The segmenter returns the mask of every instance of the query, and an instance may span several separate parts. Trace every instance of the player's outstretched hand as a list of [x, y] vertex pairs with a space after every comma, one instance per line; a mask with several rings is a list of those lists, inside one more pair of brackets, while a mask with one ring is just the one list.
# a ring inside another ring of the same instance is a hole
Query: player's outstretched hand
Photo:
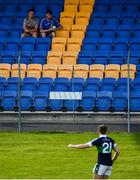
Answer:
[[72, 146], [72, 144], [69, 144], [68, 147], [71, 148]]

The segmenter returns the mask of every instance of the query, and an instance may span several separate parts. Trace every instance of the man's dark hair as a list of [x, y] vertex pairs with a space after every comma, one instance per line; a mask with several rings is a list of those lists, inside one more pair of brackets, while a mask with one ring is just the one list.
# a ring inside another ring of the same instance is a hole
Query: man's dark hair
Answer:
[[48, 14], [52, 15], [52, 11], [48, 9], [47, 8], [46, 14]]
[[105, 125], [99, 125], [98, 130], [101, 134], [106, 134], [107, 130], [107, 126]]
[[31, 12], [35, 12], [34, 8], [33, 7], [29, 9], [28, 12], [28, 13]]

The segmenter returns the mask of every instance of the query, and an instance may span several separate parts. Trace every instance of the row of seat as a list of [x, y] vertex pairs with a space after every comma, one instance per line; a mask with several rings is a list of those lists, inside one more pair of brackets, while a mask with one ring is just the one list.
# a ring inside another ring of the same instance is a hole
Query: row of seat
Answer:
[[[20, 64], [20, 70], [21, 76], [23, 79], [26, 75], [26, 71], [27, 73], [27, 77], [33, 77], [40, 78], [41, 76], [44, 77], [52, 77], [50, 78], [62, 77], [71, 78], [72, 76], [75, 77], [87, 78], [88, 76], [91, 77], [103, 78], [105, 75], [105, 77], [116, 78], [122, 77], [123, 78], [128, 77], [128, 65], [126, 64], [121, 66], [116, 64], [107, 65], [105, 66], [101, 64], [95, 65], [97, 64], [90, 65], [90, 66], [82, 64], [75, 65], [74, 67], [70, 65], [65, 64], [61, 65], [51, 64], [46, 64], [42, 66], [41, 64], [29, 64], [27, 69], [27, 67], [26, 64]], [[13, 63], [12, 68], [10, 64], [0, 64], [0, 76], [2, 77], [6, 77], [6, 78], [10, 77], [10, 71], [11, 73], [11, 77], [18, 77], [19, 69], [18, 71], [19, 67], [18, 64], [14, 64]], [[130, 78], [134, 79], [135, 77], [136, 69], [136, 65], [131, 64], [129, 68], [130, 70]]]
[[123, 4], [130, 5], [138, 5], [139, 4], [139, 0], [132, 0], [134, 1], [130, 0], [117, 0], [119, 1], [113, 0], [97, 0], [96, 2], [95, 0], [95, 5], [99, 4], [100, 5], [109, 5], [107, 4], [112, 5], [119, 5]]
[[[34, 94], [32, 91], [21, 91], [20, 106], [21, 110], [24, 111], [51, 111], [49, 110], [58, 111], [77, 111], [75, 110], [82, 111], [112, 111], [126, 111], [127, 109], [127, 93], [122, 93], [121, 91], [117, 91], [113, 93], [109, 91], [102, 91], [98, 92], [84, 91], [82, 93], [82, 99], [80, 100], [70, 100], [50, 99], [48, 93], [40, 91], [36, 91]], [[17, 95], [17, 91], [3, 91], [5, 92], [0, 92], [0, 109], [1, 111], [6, 110], [18, 110], [19, 101], [18, 100]], [[130, 110], [133, 111], [139, 111], [140, 109], [140, 95], [139, 90], [135, 92], [131, 93], [130, 100]]]

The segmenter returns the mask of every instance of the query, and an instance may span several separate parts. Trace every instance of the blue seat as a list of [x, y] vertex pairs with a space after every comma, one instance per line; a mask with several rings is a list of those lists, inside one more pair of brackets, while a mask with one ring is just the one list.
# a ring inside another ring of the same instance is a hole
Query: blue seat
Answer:
[[8, 16], [7, 17], [5, 16], [0, 16], [0, 24], [4, 25], [8, 24], [12, 25], [13, 18]]
[[[22, 64], [26, 64], [27, 66], [28, 64], [32, 63], [30, 62], [30, 59], [31, 59], [31, 51], [23, 51], [21, 52], [21, 56], [20, 56], [20, 63], [22, 63]], [[17, 63], [18, 61], [16, 62]], [[18, 60], [18, 59], [17, 59]]]
[[5, 45], [5, 38], [0, 38], [0, 51], [1, 53], [4, 49]]
[[83, 91], [82, 96], [82, 102], [81, 100], [80, 105], [82, 109], [82, 110], [87, 111], [92, 111], [95, 107], [96, 96], [96, 92], [90, 91]]
[[86, 37], [89, 38], [95, 38], [93, 37], [97, 38], [101, 35], [100, 34], [98, 30], [88, 30], [86, 34]]
[[116, 86], [116, 79], [112, 78], [103, 78], [101, 82], [101, 91], [114, 91]]
[[96, 107], [101, 111], [109, 111], [109, 110], [111, 107], [112, 93], [113, 92], [107, 91], [99, 91], [101, 92], [97, 92], [97, 96]]
[[8, 36], [13, 37], [21, 37], [21, 33], [24, 31], [20, 28], [21, 29], [14, 29], [10, 30], [10, 35]]
[[[95, 65], [96, 64], [101, 64], [105, 65], [108, 64], [108, 57], [104, 56], [95, 56], [93, 61]], [[98, 51], [101, 52], [103, 51]]]
[[78, 92], [83, 91], [84, 87], [84, 79], [82, 78], [71, 78], [70, 81], [70, 86], [69, 90], [72, 91], [76, 92], [77, 91]]
[[118, 12], [122, 13], [124, 9], [123, 10], [123, 6], [120, 4], [115, 4], [111, 5], [109, 9], [111, 13]]
[[[3, 3], [5, 5], [10, 4], [14, 4], [15, 6], [18, 2], [18, 0], [11, 0], [13, 1], [9, 0], [4, 0]], [[0, 3], [1, 3], [1, 2], [0, 1]]]
[[53, 83], [53, 79], [51, 78], [40, 78], [38, 82], [37, 90], [39, 91], [43, 91], [48, 92], [52, 91]]
[[140, 51], [140, 42], [138, 43], [131, 43], [130, 46], [130, 50], [133, 51]]
[[6, 42], [6, 45], [5, 50], [11, 51], [15, 51], [15, 52], [19, 51], [20, 40], [21, 42], [20, 38], [8, 38]]
[[105, 22], [107, 22], [104, 24], [109, 25], [118, 26], [120, 22], [119, 19], [119, 18], [114, 17], [116, 18], [113, 17], [109, 18], [111, 17], [107, 18]]
[[130, 110], [133, 111], [140, 111], [140, 93], [138, 90], [133, 92], [130, 94]]
[[138, 6], [136, 5], [127, 5], [125, 9], [126, 12], [131, 12], [132, 13], [136, 12], [136, 14], [139, 10]]
[[33, 51], [32, 54], [32, 58], [31, 63], [34, 64], [46, 64], [46, 51]]
[[39, 4], [35, 5], [34, 9], [35, 7], [35, 12], [36, 16], [40, 15], [38, 16], [44, 16], [46, 11], [46, 6], [43, 4]]
[[138, 30], [134, 30], [133, 37], [133, 38], [138, 39], [136, 38], [140, 38], [140, 31]]
[[36, 90], [35, 95], [33, 99], [33, 106], [35, 109], [35, 110], [39, 111], [43, 111], [47, 108], [48, 104], [48, 96], [49, 96], [48, 92], [42, 91], [37, 91]]
[[54, 84], [53, 91], [68, 91], [69, 81], [69, 79], [67, 78], [57, 78], [54, 80]]
[[7, 82], [6, 91], [18, 91], [18, 85], [19, 79], [16, 77], [11, 77], [7, 79]]
[[118, 1], [114, 0], [110, 0], [109, 3], [110, 1], [110, 5], [123, 5], [125, 2], [125, 0], [116, 0]]
[[108, 43], [100, 43], [98, 46], [98, 51], [102, 51], [109, 52], [112, 50], [112, 44]]
[[134, 78], [132, 84], [132, 91], [138, 91], [140, 87], [140, 78]]
[[49, 38], [38, 38], [36, 44], [36, 49], [39, 51], [49, 51], [50, 49], [51, 39]]
[[11, 2], [7, 4], [5, 3], [3, 6], [3, 11], [6, 12], [16, 12], [17, 10], [17, 5], [15, 4], [11, 4], [12, 0]]
[[35, 48], [35, 40], [36, 42], [35, 38], [30, 37], [28, 38], [27, 36], [26, 38], [22, 38], [21, 46], [21, 50], [24, 51], [33, 51]]
[[139, 4], [139, 0], [133, 0], [135, 1], [129, 0], [125, 0], [128, 5], [138, 5]]
[[115, 111], [125, 111], [127, 107], [127, 93], [126, 92], [118, 91], [114, 91], [113, 94], [112, 106]]
[[[21, 16], [18, 17], [17, 15], [14, 20], [14, 25], [12, 26], [16, 26], [14, 27], [19, 26], [21, 28], [23, 28], [23, 21], [25, 17]], [[26, 11], [27, 11], [27, 10], [26, 9]]]
[[5, 51], [1, 53], [1, 63], [3, 63], [14, 64], [17, 56], [17, 53], [13, 51]]
[[128, 17], [125, 17], [127, 18], [122, 18], [121, 20], [121, 24], [126, 25], [132, 25], [130, 26], [135, 25], [135, 18], [131, 17], [132, 18]]
[[49, 108], [54, 111], [58, 111], [62, 110], [63, 106], [63, 100], [57, 99], [49, 99]]
[[35, 78], [29, 77], [27, 77], [23, 79], [22, 84], [22, 90], [25, 91], [35, 91], [36, 89], [37, 83], [37, 79]]
[[32, 99], [33, 97], [33, 92], [31, 91], [21, 91], [21, 92], [20, 107], [22, 111], [27, 111], [31, 109], [33, 105]]
[[102, 31], [102, 38], [109, 38], [111, 39], [115, 38], [116, 33], [115, 32], [112, 28], [112, 30], [110, 29], [106, 29]]
[[114, 54], [110, 55], [109, 63], [112, 64], [117, 64], [121, 65], [124, 64], [125, 58], [123, 55], [116, 55], [118, 54], [114, 55], [112, 55]]
[[116, 51], [127, 52], [128, 48], [128, 44], [124, 43], [118, 43], [120, 42], [114, 44], [113, 52], [114, 51]]
[[88, 91], [97, 91], [95, 92], [99, 91], [100, 85], [100, 79], [98, 78], [87, 78], [85, 84], [85, 90]]
[[7, 38], [8, 36], [8, 30], [4, 29], [0, 29], [0, 37], [2, 37]]
[[136, 78], [140, 78], [140, 65], [137, 65], [136, 70]]
[[48, 4], [51, 5], [58, 5], [62, 6], [64, 4], [64, 0], [59, 1], [61, 0], [52, 0], [54, 1], [48, 0]]
[[48, 0], [34, 0], [34, 4], [37, 5], [43, 5], [47, 6], [48, 4]]
[[2, 97], [1, 106], [2, 106], [4, 110], [9, 111], [15, 110], [14, 109], [16, 106], [17, 95], [17, 91], [4, 91]]
[[120, 29], [122, 30], [117, 33], [117, 38], [121, 38], [119, 39], [124, 38], [125, 38], [129, 39], [131, 36], [131, 32], [128, 30], [124, 30]]
[[108, 5], [109, 4], [109, 0], [97, 0], [99, 1], [95, 1], [95, 5]]
[[106, 5], [97, 4], [99, 5], [95, 5], [94, 9], [94, 13], [99, 12], [103, 12], [107, 13], [108, 11], [108, 6]]
[[92, 51], [93, 52], [97, 50], [97, 44], [96, 43], [92, 43], [90, 44], [83, 44], [82, 49], [82, 51]]
[[[118, 91], [127, 92], [127, 84], [128, 82], [127, 78], [119, 78], [117, 81], [117, 89]], [[131, 78], [129, 82], [130, 82], [130, 88], [131, 90], [131, 85], [132, 81]]]
[[101, 26], [105, 24], [105, 19], [103, 18], [97, 18], [95, 17], [90, 20], [90, 24], [95, 25], [100, 25]]
[[86, 52], [88, 51], [81, 51], [78, 56], [78, 64], [88, 64], [88, 65], [92, 64], [93, 52], [91, 51]]
[[140, 60], [139, 57], [135, 57], [137, 56], [133, 57], [130, 57], [130, 61], [129, 59], [130, 64], [135, 64], [136, 65], [140, 64]]
[[22, 4], [20, 5], [25, 4], [29, 4], [29, 5], [33, 4], [34, 1], [32, 0], [19, 0], [18, 3], [18, 4]]
[[78, 109], [80, 105], [80, 101], [78, 100], [65, 100], [64, 103], [64, 108], [65, 106], [67, 110], [70, 111], [74, 111], [78, 110]]
[[2, 77], [0, 77], [0, 91], [4, 91], [6, 83], [6, 78]]

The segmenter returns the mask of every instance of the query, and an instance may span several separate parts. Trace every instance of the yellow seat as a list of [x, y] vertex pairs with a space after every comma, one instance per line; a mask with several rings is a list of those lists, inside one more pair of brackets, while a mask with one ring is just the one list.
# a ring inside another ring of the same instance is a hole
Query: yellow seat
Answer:
[[79, 0], [65, 0], [65, 5], [73, 4], [74, 5], [78, 5], [79, 4]]
[[[11, 77], [18, 77], [19, 76], [18, 73], [18, 64], [13, 64], [12, 66], [11, 73]], [[20, 77], [23, 78], [26, 76], [26, 67], [27, 69], [26, 64], [20, 64]]]
[[64, 5], [64, 12], [77, 12], [78, 6], [77, 5], [69, 4], [68, 5]]
[[75, 37], [75, 38], [79, 37], [80, 38], [84, 38], [86, 29], [86, 26], [82, 25], [72, 25], [71, 36], [71, 37]]
[[10, 78], [8, 77], [10, 77], [11, 65], [6, 63], [2, 63], [1, 65], [0, 63], [0, 77]]
[[58, 77], [61, 77], [70, 78], [68, 79], [72, 78], [73, 68], [73, 66], [71, 65], [63, 64], [59, 66], [58, 73]]
[[85, 78], [85, 80], [88, 76], [89, 66], [85, 64], [78, 64], [74, 66], [74, 77], [83, 78]]
[[104, 65], [100, 64], [94, 64], [90, 66], [89, 77], [95, 78], [99, 78], [102, 79], [104, 75]]
[[54, 64], [58, 65], [61, 64], [62, 54], [62, 52], [49, 51], [48, 53], [47, 60], [47, 64]]
[[56, 30], [56, 37], [61, 37], [68, 38], [69, 36], [69, 31], [65, 29], [60, 29], [62, 30]]
[[75, 24], [84, 25], [88, 26], [87, 25], [89, 24], [90, 12], [89, 13], [87, 12], [78, 12], [76, 13]]
[[82, 12], [88, 12], [92, 13], [93, 9], [93, 5], [90, 5], [84, 4], [79, 6], [79, 11]]
[[75, 13], [73, 12], [62, 12], [60, 16], [60, 23], [63, 25], [61, 26], [66, 25], [72, 25], [74, 21]]
[[68, 38], [67, 47], [67, 51], [71, 51], [78, 52], [81, 50], [82, 40], [82, 38]]
[[95, 0], [80, 0], [80, 5], [94, 5]]
[[57, 76], [57, 72], [58, 66], [54, 64], [46, 64], [43, 66], [42, 77], [56, 78]]
[[[125, 64], [121, 66], [121, 78], [127, 78], [128, 76], [128, 66], [129, 65]], [[130, 71], [129, 70], [130, 74], [130, 78], [133, 79], [135, 78], [136, 69], [136, 65], [132, 64], [131, 63], [129, 67]]]
[[42, 69], [42, 65], [40, 64], [29, 64], [28, 66], [27, 73], [27, 77], [31, 77], [40, 78], [41, 76]]
[[69, 52], [67, 51], [63, 53], [63, 62], [62, 60], [63, 64], [74, 65], [78, 62], [77, 61], [78, 52]]
[[60, 37], [56, 37], [52, 39], [52, 51], [65, 51], [66, 42], [66, 38]]
[[119, 78], [120, 70], [120, 65], [116, 64], [108, 64], [110, 65], [106, 65], [105, 73], [105, 77], [108, 78], [117, 78], [115, 79]]

